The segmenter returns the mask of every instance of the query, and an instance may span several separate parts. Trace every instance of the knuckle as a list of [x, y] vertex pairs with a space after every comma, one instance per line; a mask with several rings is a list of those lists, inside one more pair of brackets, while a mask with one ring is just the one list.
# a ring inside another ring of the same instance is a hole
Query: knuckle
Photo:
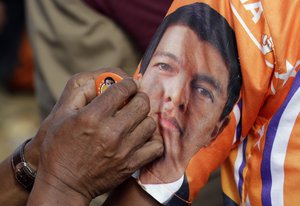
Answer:
[[96, 120], [92, 117], [94, 116], [88, 115], [88, 113], [84, 113], [82, 112], [76, 115], [73, 115], [73, 121], [77, 123], [75, 124], [79, 127], [83, 127], [87, 130], [89, 129], [93, 129], [99, 127], [99, 122], [95, 121]]
[[147, 95], [143, 93], [139, 93], [135, 96], [134, 101], [135, 99], [136, 109], [137, 107], [138, 111], [140, 111], [144, 113], [148, 113], [150, 110], [150, 103], [149, 99]]
[[[115, 103], [113, 105], [117, 103], [121, 103], [120, 104], [125, 101], [129, 98], [136, 92], [133, 88], [134, 87], [136, 87], [135, 82], [134, 84], [133, 80], [126, 80], [128, 79], [121, 81], [120, 83], [114, 84], [107, 89], [100, 97], [102, 96], [103, 97], [102, 101], [107, 102], [109, 106], [113, 106], [112, 105], [111, 103]], [[129, 83], [130, 81], [131, 83]], [[131, 84], [131, 86], [129, 85]]]
[[81, 75], [81, 73], [79, 73], [72, 75], [72, 76], [67, 82], [67, 87], [72, 88], [76, 87], [77, 85], [77, 81], [78, 79]]
[[134, 159], [129, 159], [128, 161], [127, 159], [126, 169], [128, 173], [130, 173], [134, 172], [137, 168], [137, 161], [133, 160]]
[[126, 78], [121, 82], [127, 86], [125, 87], [127, 87], [137, 90], [137, 85], [133, 79], [131, 78]]
[[114, 124], [110, 123], [110, 121], [108, 121], [108, 123], [103, 122], [100, 131], [101, 136], [104, 138], [108, 139], [112, 142], [120, 142], [120, 141], [122, 138], [122, 131], [121, 127], [119, 127]]
[[101, 138], [110, 139], [110, 141], [112, 141], [116, 135], [115, 136], [115, 131], [112, 131], [111, 127], [110, 127], [106, 125], [104, 126], [102, 126], [99, 132], [99, 137]]
[[[115, 102], [114, 95], [111, 95], [105, 92], [104, 93], [97, 97], [95, 98], [98, 98], [98, 103], [96, 104], [90, 104], [90, 108], [91, 112], [92, 113], [99, 116], [100, 118], [105, 119], [107, 113], [112, 107], [112, 102]], [[109, 87], [108, 89], [110, 89]]]
[[123, 98], [126, 98], [130, 96], [130, 93], [127, 87], [126, 87], [122, 84], [114, 84], [113, 87], [114, 85], [113, 89], [115, 89], [119, 96]]
[[121, 81], [119, 85], [123, 87], [127, 93], [128, 92], [130, 94], [136, 92], [137, 90], [137, 86], [133, 79], [126, 78], [127, 79], [123, 79], [125, 80]]
[[112, 85], [114, 86], [114, 88], [118, 94], [119, 95], [124, 98], [129, 98], [127, 97], [131, 96], [130, 86], [129, 88], [126, 83], [125, 85], [122, 81], [120, 84], [116, 84]]
[[126, 152], [123, 151], [125, 150], [120, 150], [122, 151], [118, 150], [120, 151], [116, 152], [115, 157], [116, 160], [121, 163], [125, 161], [126, 163]]
[[68, 80], [67, 85], [67, 87], [72, 88], [76, 88], [82, 86], [80, 85], [86, 82], [85, 79], [89, 76], [91, 76], [90, 72], [81, 72], [76, 74], [75, 74], [71, 76], [72, 77]]
[[112, 132], [111, 127], [107, 126], [106, 125], [104, 132], [106, 133], [103, 133], [103, 137], [104, 135], [108, 137], [110, 137], [108, 138], [112, 141], [117, 141], [119, 138], [119, 132], [114, 130]]
[[113, 158], [114, 160], [118, 160], [119, 159], [118, 155], [118, 151], [115, 149], [114, 145], [110, 144], [107, 142], [104, 143], [103, 142], [101, 146], [103, 151], [100, 152], [103, 153], [104, 153], [104, 157], [107, 158], [111, 159], [113, 162]]

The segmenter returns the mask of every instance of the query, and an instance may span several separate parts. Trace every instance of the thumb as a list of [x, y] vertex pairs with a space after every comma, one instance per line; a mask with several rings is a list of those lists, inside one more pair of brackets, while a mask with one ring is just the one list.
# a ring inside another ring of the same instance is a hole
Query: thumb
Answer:
[[89, 79], [84, 83], [82, 83], [79, 85], [74, 86], [74, 83], [70, 83], [70, 81], [69, 81], [64, 90], [60, 98], [54, 108], [54, 110], [55, 110], [59, 109], [68, 111], [73, 110], [77, 110], [87, 105], [92, 99], [96, 97], [95, 81], [93, 79]]

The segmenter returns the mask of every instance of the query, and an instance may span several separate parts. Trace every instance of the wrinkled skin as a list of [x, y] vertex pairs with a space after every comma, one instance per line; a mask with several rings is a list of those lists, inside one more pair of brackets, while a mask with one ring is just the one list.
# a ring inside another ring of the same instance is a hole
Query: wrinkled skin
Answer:
[[[138, 92], [138, 86], [134, 80], [125, 78], [122, 82], [113, 85], [102, 94], [96, 98], [95, 84], [94, 79], [105, 70], [95, 72], [89, 72], [76, 75], [68, 82], [62, 95], [49, 116], [43, 123], [35, 138], [26, 147], [25, 153], [38, 171], [34, 187], [27, 205], [49, 204], [64, 205], [66, 200], [69, 205], [88, 204], [91, 199], [115, 187], [122, 182], [136, 170], [161, 155], [163, 151], [161, 136], [153, 134], [156, 129], [156, 125], [153, 119], [147, 116], [149, 109], [149, 99], [144, 93]], [[118, 74], [124, 76], [119, 70], [112, 70]]]

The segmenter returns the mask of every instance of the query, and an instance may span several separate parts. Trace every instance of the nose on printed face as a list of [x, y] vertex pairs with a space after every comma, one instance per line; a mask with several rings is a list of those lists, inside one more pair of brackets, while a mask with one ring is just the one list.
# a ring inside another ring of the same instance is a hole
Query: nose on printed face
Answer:
[[174, 110], [172, 109], [178, 110], [181, 112], [185, 112], [187, 109], [187, 107], [189, 99], [189, 89], [186, 81], [173, 81], [167, 83], [164, 88], [165, 89], [164, 93], [165, 109], [168, 110]]

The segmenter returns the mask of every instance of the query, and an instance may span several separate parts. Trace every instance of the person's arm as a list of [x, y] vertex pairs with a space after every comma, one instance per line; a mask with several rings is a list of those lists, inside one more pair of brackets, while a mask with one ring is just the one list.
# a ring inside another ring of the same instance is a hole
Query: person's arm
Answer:
[[[0, 172], [1, 176], [0, 179], [1, 183], [0, 192], [0, 205], [11, 205], [15, 206], [22, 205], [26, 202], [29, 194], [15, 179], [13, 171], [11, 165], [11, 158], [9, 155], [0, 165]], [[29, 162], [34, 162], [29, 158], [28, 158]]]
[[28, 206], [33, 205], [45, 206], [60, 205], [78, 206], [89, 205], [91, 199], [80, 193], [80, 189], [78, 188], [79, 191], [77, 191], [65, 184], [59, 179], [51, 175], [47, 174], [47, 172], [43, 172], [39, 171], [35, 181], [35, 184], [27, 203]]
[[[28, 197], [30, 193], [19, 183], [17, 181], [11, 164], [12, 154], [0, 163], [0, 177], [1, 181], [0, 194], [0, 205], [14, 205], [12, 206], [24, 205], [27, 201]], [[32, 139], [29, 143], [27, 143], [24, 149], [24, 155], [26, 160], [32, 167], [35, 171], [38, 167], [40, 151], [40, 147], [43, 141], [49, 126], [57, 121], [64, 116], [67, 111], [68, 107], [71, 103], [76, 104], [81, 101], [86, 101], [84, 96], [84, 99], [77, 99], [72, 102], [64, 102], [64, 105], [60, 104], [57, 104], [51, 113], [42, 123], [36, 135]], [[84, 80], [88, 75], [88, 78], [92, 78], [96, 75], [108, 70], [106, 69], [93, 73], [89, 73], [83, 74], [76, 78]], [[60, 103], [63, 103], [63, 99], [65, 98], [66, 94], [61, 97]], [[114, 70], [115, 72], [119, 72], [118, 70]]]
[[[94, 79], [101, 73], [108, 70], [93, 72], [88, 72], [74, 76], [68, 83], [60, 99], [50, 114], [44, 122], [36, 136], [25, 146], [25, 159], [34, 166], [38, 164], [37, 176], [27, 205], [67, 205], [77, 204], [86, 205], [94, 197], [107, 191], [124, 181], [133, 171], [151, 161], [162, 153], [163, 147], [160, 137], [152, 138], [155, 127], [153, 120], [147, 116], [149, 109], [149, 100], [145, 94], [137, 93], [137, 86], [133, 80], [127, 79], [120, 83], [114, 85], [97, 98]], [[9, 157], [0, 164], [1, 183], [0, 192], [0, 205], [25, 205], [29, 194], [15, 180]], [[124, 107], [124, 102], [129, 98], [131, 99]]]
[[141, 206], [139, 205], [148, 206], [157, 206], [162, 205], [158, 202], [141, 188], [138, 184], [134, 178], [130, 178], [125, 181], [117, 188], [113, 191], [103, 205], [104, 206], [120, 206], [118, 205], [127, 206]]
[[133, 173], [137, 169], [161, 155], [163, 149], [162, 142], [159, 136], [153, 138], [153, 133], [156, 128], [154, 120], [147, 116], [149, 109], [149, 99], [145, 94], [137, 92], [138, 87], [132, 79], [125, 79], [119, 83], [112, 85], [100, 96], [96, 97], [95, 82], [83, 81], [75, 83], [83, 93], [73, 92], [67, 86], [64, 103], [57, 103], [63, 105], [67, 102], [74, 101], [81, 96], [87, 98], [79, 104], [68, 106], [70, 113], [65, 115], [60, 121], [50, 126], [41, 149], [40, 161], [37, 179], [29, 199], [27, 205], [66, 205], [88, 205], [91, 199], [110, 190], [120, 184]]
[[[0, 163], [0, 179], [1, 183], [0, 192], [0, 205], [5, 205], [20, 206], [25, 204], [29, 196], [29, 192], [22, 187], [17, 181], [11, 164], [12, 154]], [[41, 126], [39, 130], [33, 139], [28, 143], [26, 145], [24, 149], [24, 155], [26, 160], [31, 166], [35, 171], [38, 167], [39, 151], [40, 146], [43, 141], [47, 128], [51, 121], [45, 120]]]

